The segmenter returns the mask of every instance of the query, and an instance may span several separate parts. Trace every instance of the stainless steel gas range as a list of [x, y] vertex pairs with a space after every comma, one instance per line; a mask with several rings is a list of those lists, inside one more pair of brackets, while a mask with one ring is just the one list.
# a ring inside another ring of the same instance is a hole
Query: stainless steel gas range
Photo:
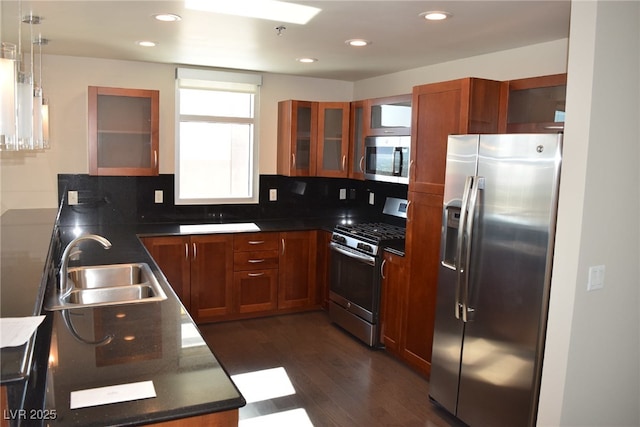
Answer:
[[407, 201], [403, 199], [387, 198], [383, 212], [391, 222], [370, 222], [335, 226], [330, 244], [332, 250], [331, 263], [330, 294], [329, 316], [332, 321], [371, 347], [380, 347], [379, 313], [380, 305], [382, 252], [385, 246], [404, 241], [405, 235], [404, 222], [406, 218]]

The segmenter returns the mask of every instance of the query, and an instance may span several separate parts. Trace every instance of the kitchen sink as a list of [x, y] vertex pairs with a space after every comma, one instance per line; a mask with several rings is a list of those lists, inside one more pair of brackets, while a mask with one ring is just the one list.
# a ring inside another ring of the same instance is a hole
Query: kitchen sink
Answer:
[[71, 286], [70, 290], [61, 294], [56, 293], [49, 298], [45, 308], [51, 311], [78, 308], [111, 305], [140, 303], [160, 301], [167, 298], [159, 283], [146, 262], [126, 264], [100, 265], [69, 268], [67, 275], [68, 279], [67, 283]]

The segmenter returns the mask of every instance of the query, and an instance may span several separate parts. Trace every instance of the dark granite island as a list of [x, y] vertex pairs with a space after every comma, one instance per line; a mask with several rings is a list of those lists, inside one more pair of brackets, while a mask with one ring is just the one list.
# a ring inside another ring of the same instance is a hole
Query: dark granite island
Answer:
[[[44, 327], [39, 328], [36, 340], [50, 345], [34, 345], [33, 361], [26, 375], [23, 399], [10, 399], [6, 418], [10, 425], [87, 426], [160, 424], [165, 425], [237, 425], [239, 408], [245, 404], [244, 399], [202, 338], [198, 330], [162, 274], [137, 238], [135, 227], [119, 225], [90, 225], [58, 226], [49, 231], [45, 247], [52, 240], [50, 253], [44, 265], [39, 264], [39, 272], [50, 291], [56, 284], [55, 268], [61, 251], [67, 243], [79, 234], [96, 233], [108, 238], [113, 245], [109, 251], [94, 242], [86, 241], [80, 244], [80, 259], [69, 265], [83, 265], [143, 262], [149, 264], [168, 298], [162, 301], [48, 312]], [[156, 397], [71, 409], [71, 393], [89, 389], [151, 381]], [[26, 217], [10, 210], [2, 218], [3, 230], [10, 225], [11, 219], [19, 217], [22, 227]], [[2, 281], [2, 295], [20, 295], [13, 287], [21, 284]], [[33, 244], [42, 246], [43, 235], [31, 239]], [[3, 273], [10, 265], [2, 264]]]

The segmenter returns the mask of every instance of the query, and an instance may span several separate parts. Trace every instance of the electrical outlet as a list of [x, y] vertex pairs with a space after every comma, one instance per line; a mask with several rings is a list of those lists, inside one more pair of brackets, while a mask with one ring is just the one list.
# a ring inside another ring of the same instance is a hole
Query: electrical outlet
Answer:
[[269, 201], [277, 201], [277, 189], [269, 189]]
[[373, 192], [370, 192], [369, 195], [369, 203], [370, 205], [374, 205], [375, 203], [375, 196]]
[[346, 190], [345, 188], [341, 188], [339, 191], [339, 199], [341, 200], [345, 200], [346, 198]]
[[163, 203], [163, 190], [155, 190], [154, 197], [155, 204], [156, 203]]
[[605, 269], [605, 265], [600, 265], [594, 266], [589, 267], [589, 271], [587, 289], [589, 291], [600, 289], [604, 288]]
[[68, 191], [68, 198], [67, 198], [69, 206], [70, 205], [77, 205], [78, 203], [78, 191]]

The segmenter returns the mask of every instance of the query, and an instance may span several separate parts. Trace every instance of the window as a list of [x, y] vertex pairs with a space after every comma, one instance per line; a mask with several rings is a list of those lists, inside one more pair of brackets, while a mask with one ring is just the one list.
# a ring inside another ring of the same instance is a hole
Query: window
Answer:
[[203, 204], [258, 203], [258, 182], [256, 114], [261, 76], [252, 74], [178, 68], [177, 73], [176, 107], [178, 120], [176, 135], [176, 175], [175, 204]]

